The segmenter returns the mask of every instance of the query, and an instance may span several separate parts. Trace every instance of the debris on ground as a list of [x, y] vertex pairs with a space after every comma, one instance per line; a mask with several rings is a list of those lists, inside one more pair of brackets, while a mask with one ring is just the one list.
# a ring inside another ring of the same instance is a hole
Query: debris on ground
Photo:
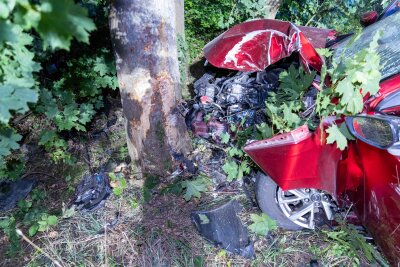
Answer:
[[82, 180], [76, 190], [75, 199], [72, 204], [75, 205], [78, 210], [89, 211], [93, 211], [103, 207], [106, 200], [111, 193], [111, 189], [109, 179], [106, 173], [85, 174]]
[[255, 257], [253, 242], [251, 242], [249, 236], [247, 228], [242, 223], [237, 214], [242, 210], [242, 206], [235, 200], [231, 200], [231, 201], [210, 210], [197, 211], [192, 213], [191, 217], [197, 229], [204, 238], [213, 244], [228, 251], [250, 259]]
[[18, 201], [23, 200], [32, 190], [36, 183], [36, 179], [30, 178], [16, 181], [5, 181], [0, 183], [0, 211], [7, 211], [13, 209], [17, 205]]

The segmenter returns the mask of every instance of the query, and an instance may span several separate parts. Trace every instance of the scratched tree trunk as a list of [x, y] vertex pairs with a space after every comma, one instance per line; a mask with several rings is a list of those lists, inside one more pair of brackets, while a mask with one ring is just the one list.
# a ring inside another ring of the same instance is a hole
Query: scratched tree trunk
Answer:
[[274, 19], [275, 18], [281, 4], [282, 4], [283, 0], [267, 0], [266, 3], [266, 14], [265, 18], [272, 19]]
[[179, 71], [177, 55], [176, 35], [177, 23], [184, 23], [176, 20], [178, 11], [183, 12], [183, 5], [179, 6], [174, 1], [182, 2], [178, 0], [112, 0], [110, 14], [110, 27], [117, 67], [117, 72], [126, 126], [128, 148], [133, 164], [140, 177], [147, 173], [166, 176], [173, 167], [177, 159], [189, 152], [190, 148], [190, 143], [183, 119], [176, 109], [176, 105], [181, 97], [181, 89], [179, 83]]

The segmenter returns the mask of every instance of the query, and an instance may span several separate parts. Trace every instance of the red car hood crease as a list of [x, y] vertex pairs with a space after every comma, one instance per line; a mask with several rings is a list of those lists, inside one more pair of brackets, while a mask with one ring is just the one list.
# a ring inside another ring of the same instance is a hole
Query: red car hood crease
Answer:
[[264, 20], [255, 20], [236, 25], [219, 36], [206, 45], [204, 49], [204, 53], [207, 60], [213, 65], [217, 67], [243, 71], [259, 71], [280, 60], [291, 55], [295, 51], [299, 52], [301, 61], [307, 71], [310, 66], [319, 71], [324, 60], [318, 54], [314, 48], [324, 48], [328, 37], [333, 35], [335, 31], [327, 29], [297, 26], [292, 23], [276, 20]]

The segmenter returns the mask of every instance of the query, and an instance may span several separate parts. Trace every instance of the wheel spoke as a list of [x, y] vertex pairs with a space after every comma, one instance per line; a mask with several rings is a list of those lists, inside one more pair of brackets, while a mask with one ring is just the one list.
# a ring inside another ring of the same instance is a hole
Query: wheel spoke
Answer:
[[290, 191], [290, 193], [299, 197], [302, 199], [310, 197], [309, 196], [309, 195], [301, 190], [297, 189], [295, 190], [288, 190], [289, 193]]
[[304, 198], [297, 196], [291, 196], [289, 197], [284, 197], [280, 200], [278, 201], [281, 203], [289, 203], [287, 204], [294, 202], [300, 201], [300, 200], [304, 199]]
[[332, 208], [331, 207], [335, 206], [330, 203], [325, 201], [322, 201], [322, 205], [326, 216], [328, 220], [332, 220], [333, 218]]
[[314, 216], [315, 214], [314, 208], [309, 212], [311, 212], [310, 214], [308, 226], [309, 226], [309, 229], [314, 229], [315, 225], [314, 218], [316, 217]]
[[290, 220], [294, 221], [300, 218], [301, 217], [314, 209], [314, 203], [310, 203], [309, 205], [305, 206], [301, 209], [293, 213], [292, 214], [289, 218]]

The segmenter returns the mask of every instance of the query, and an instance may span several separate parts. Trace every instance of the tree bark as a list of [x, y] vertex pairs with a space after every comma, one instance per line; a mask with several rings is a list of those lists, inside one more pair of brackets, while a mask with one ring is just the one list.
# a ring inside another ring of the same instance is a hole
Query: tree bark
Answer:
[[267, 0], [266, 3], [266, 14], [265, 18], [269, 19], [273, 19], [275, 18], [281, 4], [282, 4], [283, 0]]
[[172, 0], [115, 0], [111, 2], [110, 17], [110, 28], [117, 68], [117, 73], [122, 102], [123, 112], [125, 118], [128, 148], [135, 171], [140, 176], [147, 173], [159, 175], [166, 175], [174, 168], [175, 160], [183, 156], [190, 151], [191, 147], [183, 117], [179, 113], [176, 106], [181, 97], [181, 89], [179, 83], [179, 72], [176, 41], [177, 27], [176, 13], [178, 5]]

